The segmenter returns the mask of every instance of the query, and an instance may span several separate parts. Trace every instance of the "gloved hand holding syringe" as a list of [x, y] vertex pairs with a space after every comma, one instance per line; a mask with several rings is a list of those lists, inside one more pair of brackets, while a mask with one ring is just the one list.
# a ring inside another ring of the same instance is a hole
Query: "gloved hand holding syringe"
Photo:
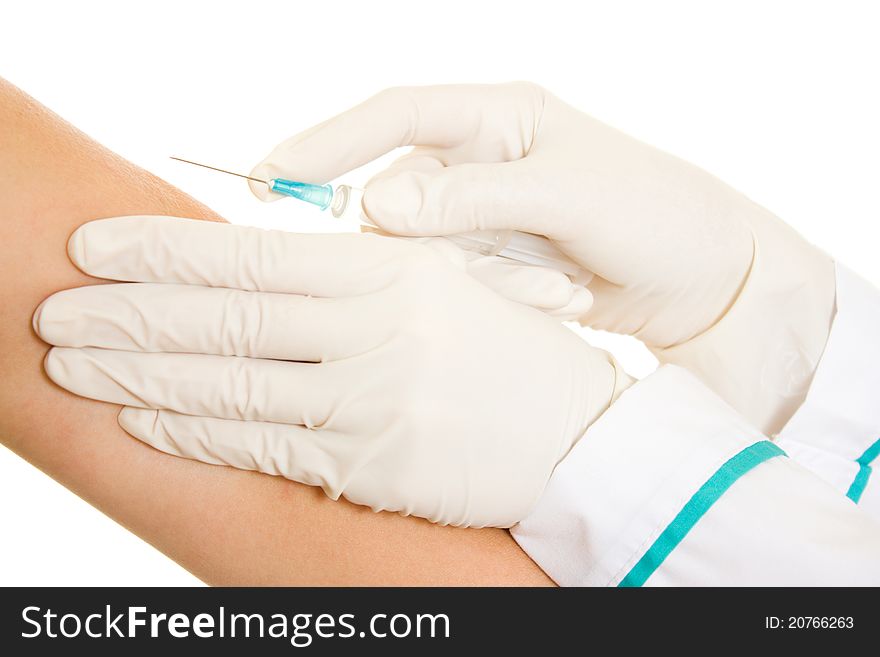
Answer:
[[[568, 275], [574, 284], [585, 285], [592, 276], [566, 256], [547, 238], [529, 233], [511, 230], [477, 230], [445, 236], [449, 240], [462, 249], [485, 256], [498, 256], [529, 265], [548, 267]], [[351, 219], [370, 224], [362, 206], [363, 189], [347, 185], [338, 185], [335, 189], [329, 184], [316, 184], [279, 178], [263, 179], [172, 156], [172, 159], [243, 178], [266, 185], [270, 191], [301, 200], [316, 206], [322, 210], [329, 210], [335, 218]]]

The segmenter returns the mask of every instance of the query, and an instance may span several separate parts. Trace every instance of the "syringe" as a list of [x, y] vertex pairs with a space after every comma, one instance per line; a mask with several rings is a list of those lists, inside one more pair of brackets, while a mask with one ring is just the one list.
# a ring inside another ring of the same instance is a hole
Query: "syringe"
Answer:
[[[488, 256], [499, 256], [527, 264], [552, 268], [567, 274], [575, 284], [585, 285], [593, 276], [566, 256], [546, 237], [525, 232], [510, 230], [479, 230], [444, 236], [462, 249]], [[335, 218], [354, 219], [367, 224], [371, 224], [363, 210], [362, 201], [364, 190], [346, 185], [338, 185], [335, 189], [329, 184], [316, 184], [277, 178], [265, 180], [172, 156], [172, 159], [232, 175], [267, 185], [271, 191], [307, 202], [323, 210], [329, 209]]]

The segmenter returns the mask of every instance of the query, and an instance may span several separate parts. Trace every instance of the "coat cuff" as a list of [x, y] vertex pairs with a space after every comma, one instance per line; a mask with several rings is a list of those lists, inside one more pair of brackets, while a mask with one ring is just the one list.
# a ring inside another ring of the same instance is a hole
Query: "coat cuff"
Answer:
[[510, 531], [522, 548], [559, 584], [580, 586], [639, 585], [647, 579], [713, 502], [740, 476], [759, 463], [783, 453], [685, 369], [667, 364], [626, 391], [590, 428], [555, 470], [541, 499], [531, 514]]
[[851, 499], [863, 505], [876, 516], [880, 516], [880, 476], [874, 472], [880, 452], [880, 341], [880, 290], [838, 263], [836, 270], [837, 282], [836, 313], [827, 344], [804, 402], [780, 433], [778, 443], [803, 466], [813, 471]]

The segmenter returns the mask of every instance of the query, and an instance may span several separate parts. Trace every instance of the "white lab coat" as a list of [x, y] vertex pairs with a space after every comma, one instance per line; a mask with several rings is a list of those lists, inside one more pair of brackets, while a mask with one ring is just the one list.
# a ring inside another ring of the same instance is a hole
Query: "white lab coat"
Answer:
[[828, 342], [804, 404], [772, 443], [686, 370], [666, 364], [631, 388], [597, 420], [556, 469], [536, 509], [511, 532], [523, 549], [560, 585], [879, 585], [880, 573], [880, 473], [872, 477], [871, 463], [880, 453], [880, 291], [838, 265], [836, 313]]

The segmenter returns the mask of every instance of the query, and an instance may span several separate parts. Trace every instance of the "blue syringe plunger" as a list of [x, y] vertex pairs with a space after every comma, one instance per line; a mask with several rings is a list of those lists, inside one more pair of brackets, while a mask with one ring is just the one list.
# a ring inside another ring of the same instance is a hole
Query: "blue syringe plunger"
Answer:
[[333, 197], [333, 190], [332, 186], [328, 184], [322, 185], [288, 180], [279, 178], [275, 178], [268, 181], [269, 188], [274, 192], [290, 196], [317, 206], [323, 210], [327, 209], [330, 205]]

